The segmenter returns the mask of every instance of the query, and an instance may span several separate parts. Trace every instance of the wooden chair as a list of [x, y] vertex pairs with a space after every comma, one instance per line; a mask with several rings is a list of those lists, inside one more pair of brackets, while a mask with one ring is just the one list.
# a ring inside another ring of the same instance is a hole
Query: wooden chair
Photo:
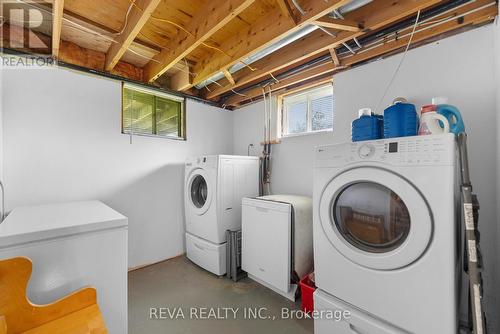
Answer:
[[22, 257], [17, 257], [12, 259], [0, 260], [0, 334], [16, 334], [20, 333], [35, 334], [106, 334], [107, 330], [97, 303], [95, 288], [84, 288], [50, 304], [44, 305], [34, 305], [27, 298], [26, 291], [32, 270], [32, 263], [30, 259]]

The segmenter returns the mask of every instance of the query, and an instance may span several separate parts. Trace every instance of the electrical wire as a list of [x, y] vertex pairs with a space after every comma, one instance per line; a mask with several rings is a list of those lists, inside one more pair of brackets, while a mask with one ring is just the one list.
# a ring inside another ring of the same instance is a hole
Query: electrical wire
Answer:
[[129, 6], [127, 12], [126, 11], [125, 21], [122, 30], [120, 32], [116, 33], [116, 35], [120, 35], [124, 32], [126, 28], [128, 23], [128, 19], [132, 8], [135, 2], [132, 2]]
[[396, 68], [387, 86], [374, 111], [375, 112], [377, 111], [385, 98], [395, 79], [405, 59], [412, 41], [415, 32], [417, 27], [420, 16], [421, 11], [419, 10], [417, 14], [414, 26], [405, 50], [401, 58], [399, 63]]
[[[151, 14], [150, 18], [155, 20], [173, 25], [187, 34], [193, 37], [197, 37], [195, 35], [181, 25], [176, 23], [176, 22], [163, 18], [152, 15]], [[213, 49], [219, 52], [232, 59], [233, 57], [226, 52], [220, 48], [215, 46], [210, 45], [205, 42], [201, 42], [200, 44], [208, 48]], [[140, 11], [143, 12], [145, 11], [140, 6], [136, 4], [136, 0], [129, 0], [131, 3], [131, 7], [134, 6]], [[252, 67], [244, 61], [240, 60], [241, 63], [247, 67], [252, 71], [255, 71], [256, 69]]]

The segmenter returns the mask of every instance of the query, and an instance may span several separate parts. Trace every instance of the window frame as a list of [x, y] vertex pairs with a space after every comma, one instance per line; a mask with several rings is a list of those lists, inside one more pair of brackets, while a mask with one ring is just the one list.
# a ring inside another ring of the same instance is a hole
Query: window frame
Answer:
[[[121, 133], [128, 136], [139, 136], [157, 138], [174, 140], [183, 141], [187, 141], [186, 126], [186, 98], [177, 96], [145, 87], [125, 82], [122, 82], [121, 93]], [[156, 120], [156, 97], [179, 102], [181, 107], [180, 114], [180, 125], [179, 129], [182, 136], [167, 136], [154, 133], [150, 134], [130, 132], [126, 132], [124, 126], [124, 116], [125, 100], [124, 102], [125, 89], [129, 89], [137, 91], [141, 93], [152, 95], [155, 96], [153, 106], [154, 111], [152, 114], [152, 131], [156, 132], [157, 123]]]
[[[297, 97], [297, 101], [300, 101], [300, 96], [305, 95], [314, 95], [315, 92], [328, 87], [332, 90], [332, 97], [333, 95], [333, 84], [330, 82], [326, 84], [322, 84], [310, 87], [305, 88], [301, 88], [282, 94], [278, 97], [278, 107], [280, 119], [279, 124], [280, 128], [278, 132], [281, 138], [304, 136], [324, 133], [333, 132], [334, 128], [334, 124], [332, 121], [332, 127], [327, 129], [316, 130], [312, 130], [312, 115], [311, 100], [309, 96], [307, 99], [307, 129], [305, 132], [295, 133], [288, 133], [288, 113], [285, 107], [285, 98], [293, 98]], [[332, 119], [334, 116], [335, 111], [333, 106], [332, 115]]]

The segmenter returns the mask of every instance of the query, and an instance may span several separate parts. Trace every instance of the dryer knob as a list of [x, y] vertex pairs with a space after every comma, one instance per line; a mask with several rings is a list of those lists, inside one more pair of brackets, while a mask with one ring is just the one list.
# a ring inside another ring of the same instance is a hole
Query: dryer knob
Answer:
[[372, 145], [368, 145], [366, 144], [364, 145], [363, 145], [359, 148], [358, 153], [361, 158], [368, 158], [374, 155], [375, 151], [375, 149]]

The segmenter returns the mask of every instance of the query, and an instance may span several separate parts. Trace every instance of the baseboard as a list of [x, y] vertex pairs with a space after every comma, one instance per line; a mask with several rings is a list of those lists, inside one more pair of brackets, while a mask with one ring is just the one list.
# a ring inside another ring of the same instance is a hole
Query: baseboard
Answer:
[[154, 265], [162, 263], [179, 257], [184, 256], [185, 256], [185, 252], [184, 252], [180, 254], [166, 259], [151, 263], [141, 265], [129, 268], [128, 267], [128, 272], [130, 272], [148, 267]]

